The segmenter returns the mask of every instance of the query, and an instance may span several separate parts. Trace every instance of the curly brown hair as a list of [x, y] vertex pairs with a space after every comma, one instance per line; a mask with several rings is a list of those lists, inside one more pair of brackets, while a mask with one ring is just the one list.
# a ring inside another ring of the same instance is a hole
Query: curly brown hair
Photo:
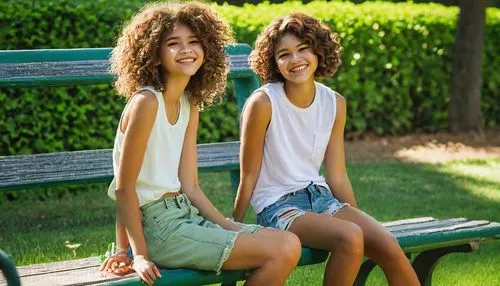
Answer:
[[329, 77], [334, 75], [341, 63], [340, 53], [341, 51], [340, 38], [338, 34], [334, 32], [326, 25], [321, 23], [316, 19], [302, 13], [292, 13], [286, 16], [276, 19], [263, 30], [257, 38], [254, 51], [250, 54], [249, 58], [252, 69], [257, 73], [264, 83], [276, 81], [285, 81], [279, 70], [274, 57], [275, 48], [281, 37], [288, 33], [293, 35], [303, 40], [311, 47], [318, 58], [318, 67], [315, 72], [315, 77]]
[[192, 76], [186, 88], [195, 104], [202, 108], [208, 106], [221, 97], [225, 90], [228, 70], [228, 63], [224, 51], [224, 46], [234, 40], [229, 26], [209, 6], [199, 2], [191, 2], [187, 3], [158, 3], [147, 5], [140, 10], [124, 27], [111, 54], [111, 70], [117, 77], [115, 84], [118, 94], [128, 98], [142, 86], [153, 86], [160, 91], [165, 83], [162, 76], [162, 69], [158, 64], [162, 40], [173, 30], [175, 24], [183, 24], [190, 28], [200, 41], [205, 55], [205, 61], [195, 75]]

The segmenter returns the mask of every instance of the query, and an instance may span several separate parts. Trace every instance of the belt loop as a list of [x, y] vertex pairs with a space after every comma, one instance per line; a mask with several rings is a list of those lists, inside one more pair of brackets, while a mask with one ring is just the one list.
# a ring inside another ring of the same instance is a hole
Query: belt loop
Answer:
[[167, 199], [166, 198], [162, 198], [165, 206], [165, 209], [168, 209]]
[[314, 189], [314, 185], [312, 181], [311, 181], [309, 185], [307, 187], [308, 192], [309, 191], [313, 191]]
[[178, 207], [178, 208], [182, 208], [182, 205], [184, 198], [182, 195], [178, 195], [174, 197], [174, 199]]

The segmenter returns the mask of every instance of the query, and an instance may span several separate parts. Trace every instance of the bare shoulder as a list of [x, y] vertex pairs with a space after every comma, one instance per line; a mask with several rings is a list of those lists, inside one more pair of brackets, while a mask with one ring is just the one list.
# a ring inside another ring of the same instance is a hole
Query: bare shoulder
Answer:
[[343, 105], [345, 108], [346, 104], [346, 100], [345, 97], [340, 94], [341, 93], [335, 92], [335, 94], [337, 105]]
[[158, 108], [158, 101], [155, 95], [150, 91], [141, 91], [133, 96], [125, 113], [121, 127], [122, 132], [128, 129], [129, 126], [136, 126], [142, 128], [149, 129], [153, 126], [156, 116]]
[[271, 110], [271, 102], [268, 95], [263, 91], [256, 91], [248, 100], [247, 105], [253, 109], [256, 109], [264, 111], [267, 110]]
[[343, 97], [340, 93], [336, 92], [335, 91], [336, 103], [336, 108], [337, 114], [344, 114], [345, 116], [346, 110], [346, 105], [347, 105], [345, 97]]
[[138, 111], [142, 112], [143, 111], [147, 111], [154, 112], [155, 115], [158, 108], [158, 101], [156, 97], [153, 92], [147, 90], [143, 90], [133, 96], [131, 104], [131, 112]]

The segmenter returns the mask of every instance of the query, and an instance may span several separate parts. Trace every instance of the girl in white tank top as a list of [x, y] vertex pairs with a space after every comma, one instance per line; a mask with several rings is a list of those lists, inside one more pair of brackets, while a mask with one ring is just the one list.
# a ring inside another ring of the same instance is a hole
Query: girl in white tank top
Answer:
[[[248, 99], [243, 111], [241, 121], [241, 179], [233, 214], [236, 221], [242, 220], [250, 203], [257, 214], [258, 224], [291, 231], [299, 237], [303, 245], [332, 252], [325, 270], [324, 285], [353, 285], [364, 254], [382, 267], [390, 285], [418, 285], [417, 276], [397, 242], [381, 224], [359, 209], [346, 171], [344, 148], [344, 129], [346, 117], [346, 103], [344, 97], [314, 80], [318, 77], [332, 77], [340, 63], [340, 51], [339, 36], [317, 20], [301, 13], [292, 13], [285, 17], [274, 20], [259, 36], [250, 59], [252, 67], [265, 83]], [[325, 167], [325, 178], [318, 173], [323, 162]]]
[[[296, 236], [287, 232], [264, 229], [260, 226], [237, 223], [225, 218], [204, 195], [198, 183], [196, 134], [199, 116], [199, 107], [206, 107], [225, 91], [227, 68], [224, 47], [231, 39], [230, 29], [208, 5], [193, 2], [183, 4], [161, 3], [148, 5], [136, 14], [123, 30], [111, 58], [112, 70], [117, 76], [116, 87], [119, 94], [129, 99], [118, 126], [113, 153], [113, 162], [115, 177], [108, 191], [109, 196], [117, 202], [117, 237], [118, 253], [108, 258], [100, 269], [122, 275], [135, 270], [144, 282], [150, 285], [157, 279], [161, 279], [160, 267], [177, 268], [185, 267], [219, 272], [224, 269], [253, 269], [248, 279], [249, 284], [262, 285], [282, 285], [295, 266], [300, 256], [300, 242]], [[127, 255], [129, 245], [133, 253], [133, 265]]]

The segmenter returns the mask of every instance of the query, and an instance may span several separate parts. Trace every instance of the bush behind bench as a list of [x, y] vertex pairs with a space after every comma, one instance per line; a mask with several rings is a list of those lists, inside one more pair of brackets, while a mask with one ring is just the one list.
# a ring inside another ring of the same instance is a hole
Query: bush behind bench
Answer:
[[[334, 78], [324, 81], [345, 96], [348, 102], [347, 132], [359, 134], [370, 132], [381, 134], [396, 134], [417, 131], [434, 131], [446, 129], [452, 59], [452, 50], [455, 37], [455, 24], [459, 9], [432, 4], [416, 4], [366, 3], [362, 4], [314, 2], [304, 5], [292, 2], [283, 4], [264, 4], [240, 7], [225, 5], [216, 7], [222, 16], [230, 22], [238, 41], [252, 45], [259, 31], [276, 16], [293, 11], [301, 11], [320, 18], [340, 33], [343, 39], [343, 64]], [[88, 87], [24, 89], [0, 89], [0, 155], [36, 153], [67, 150], [111, 148], [117, 123], [124, 101], [116, 96], [110, 85]], [[131, 16], [143, 2], [129, 0], [117, 2], [112, 0], [84, 1], [73, 0], [39, 1], [5, 1], [0, 4], [0, 49], [17, 49], [111, 47], [124, 20]], [[483, 69], [482, 110], [486, 126], [496, 126], [500, 124], [500, 60], [500, 10], [491, 8], [487, 12], [486, 38]], [[237, 111], [232, 95], [229, 91], [225, 101], [202, 114], [199, 135], [199, 142], [210, 142], [235, 140], [238, 133]]]

